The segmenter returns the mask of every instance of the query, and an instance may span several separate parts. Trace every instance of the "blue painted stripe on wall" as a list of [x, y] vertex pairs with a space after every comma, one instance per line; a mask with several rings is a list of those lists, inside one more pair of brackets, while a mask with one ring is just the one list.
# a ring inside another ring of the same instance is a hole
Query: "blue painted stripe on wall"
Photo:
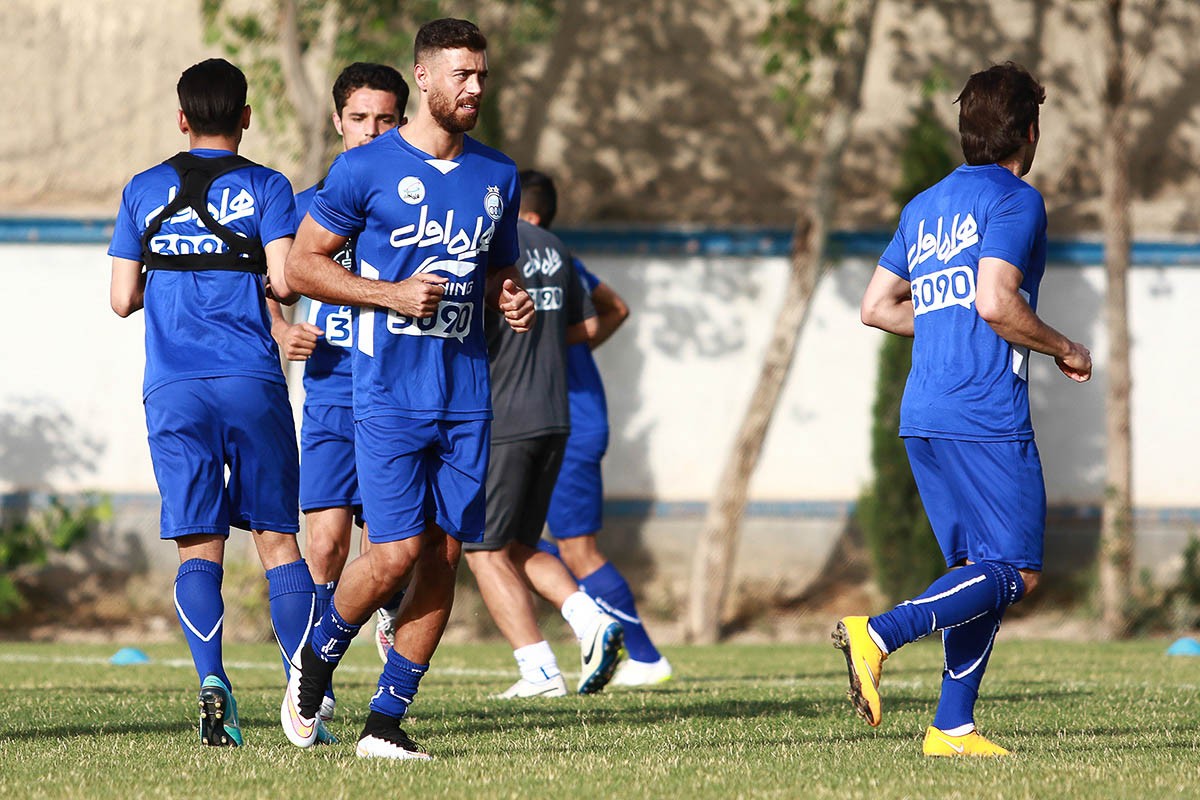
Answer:
[[[790, 250], [792, 229], [739, 227], [727, 228], [677, 226], [651, 227], [624, 226], [565, 228], [555, 230], [573, 249], [583, 254], [727, 256], [787, 256]], [[34, 217], [0, 217], [0, 243], [107, 244], [111, 237], [113, 220], [106, 218], [81, 219]], [[1165, 267], [1172, 266], [1200, 266], [1200, 240], [1192, 241], [1139, 241], [1134, 243], [1132, 256], [1135, 266]], [[830, 248], [832, 257], [856, 257], [875, 258], [887, 247], [891, 232], [837, 231], [831, 235]], [[1099, 240], [1082, 239], [1078, 240], [1051, 240], [1047, 257], [1053, 264], [1076, 265], [1097, 265], [1103, 262], [1103, 245]]]

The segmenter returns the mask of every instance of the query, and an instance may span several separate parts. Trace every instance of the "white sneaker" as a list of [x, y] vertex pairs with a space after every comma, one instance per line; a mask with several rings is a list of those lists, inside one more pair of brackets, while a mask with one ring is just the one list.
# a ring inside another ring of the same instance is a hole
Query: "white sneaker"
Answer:
[[295, 745], [302, 748], [310, 747], [316, 742], [318, 734], [317, 729], [318, 717], [308, 718], [302, 717], [300, 710], [300, 689], [301, 671], [297, 666], [293, 666], [281, 706], [281, 724], [288, 739]]
[[543, 681], [531, 681], [521, 678], [503, 693], [491, 696], [495, 699], [507, 699], [541, 697], [561, 697], [567, 695], [567, 686], [564, 678], [561, 674]]
[[664, 683], [672, 678], [673, 672], [671, 665], [664, 656], [653, 662], [645, 662], [628, 659], [621, 662], [609, 684], [610, 686], [643, 687]]
[[591, 631], [580, 641], [581, 653], [581, 678], [576, 691], [580, 694], [589, 694], [601, 691], [611, 678], [621, 658], [624, 631], [620, 622], [607, 614], [600, 613]]
[[360, 758], [383, 758], [397, 760], [431, 760], [432, 756], [426, 752], [406, 734], [399, 724], [398, 720], [388, 720], [380, 716], [371, 715], [361, 737], [356, 746], [356, 756]]
[[377, 652], [382, 662], [386, 665], [388, 658], [388, 652], [394, 648], [394, 632], [395, 618], [393, 614], [385, 609], [381, 608], [376, 611], [377, 619], [375, 641]]

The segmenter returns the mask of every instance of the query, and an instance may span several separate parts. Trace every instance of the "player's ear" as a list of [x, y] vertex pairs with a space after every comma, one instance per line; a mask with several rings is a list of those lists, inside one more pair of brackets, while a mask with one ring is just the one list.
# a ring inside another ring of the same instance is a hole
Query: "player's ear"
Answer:
[[344, 134], [342, 125], [342, 121], [339, 114], [335, 111], [332, 115], [332, 122], [339, 137], [344, 137]]
[[188, 135], [190, 127], [185, 114], [182, 109], [177, 109], [177, 121], [180, 132]]
[[241, 129], [244, 130], [248, 129], [250, 125], [251, 113], [251, 108], [248, 103], [244, 108], [242, 112], [241, 125]]
[[414, 65], [414, 79], [418, 88], [422, 92], [427, 91], [429, 78], [428, 71], [424, 64], [418, 63]]

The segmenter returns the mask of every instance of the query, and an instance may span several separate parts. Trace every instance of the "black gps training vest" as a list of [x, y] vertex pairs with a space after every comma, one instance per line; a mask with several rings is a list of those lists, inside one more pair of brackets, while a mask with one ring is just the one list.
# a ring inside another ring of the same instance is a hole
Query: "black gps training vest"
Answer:
[[[178, 194], [148, 225], [141, 239], [142, 258], [147, 270], [156, 269], [178, 271], [213, 270], [238, 271], [265, 275], [267, 271], [265, 251], [261, 239], [244, 237], [219, 224], [209, 211], [207, 200], [208, 192], [216, 178], [236, 170], [259, 165], [239, 155], [203, 158], [188, 152], [181, 152], [162, 163], [173, 168], [180, 177], [181, 185]], [[193, 209], [208, 231], [222, 240], [228, 248], [225, 253], [195, 253], [172, 255], [151, 252], [150, 242], [165, 221], [183, 209], [189, 207]]]

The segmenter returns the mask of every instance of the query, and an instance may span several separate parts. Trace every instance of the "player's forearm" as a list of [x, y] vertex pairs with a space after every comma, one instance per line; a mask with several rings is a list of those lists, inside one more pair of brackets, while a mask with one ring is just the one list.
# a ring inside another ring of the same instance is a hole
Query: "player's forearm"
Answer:
[[322, 302], [341, 305], [389, 307], [391, 282], [363, 278], [353, 274], [326, 255], [312, 252], [298, 252], [294, 248], [287, 261], [286, 274], [289, 288], [296, 292]]
[[623, 299], [605, 283], [600, 283], [592, 292], [592, 300], [597, 312], [597, 331], [589, 340], [590, 347], [594, 350], [610, 338], [613, 333], [626, 321], [630, 313], [630, 309]]
[[110, 291], [110, 306], [117, 315], [124, 318], [143, 308], [147, 275], [141, 263], [126, 259], [114, 258]]
[[877, 328], [893, 334], [912, 338], [914, 334], [914, 316], [911, 298], [897, 301], [893, 300], [871, 303], [864, 303], [860, 310], [861, 321], [868, 326]]
[[1072, 341], [1040, 319], [1024, 299], [1018, 295], [1008, 297], [994, 306], [978, 309], [981, 317], [986, 321], [996, 334], [1014, 346], [1023, 347], [1056, 358], [1064, 358], [1072, 352]]

